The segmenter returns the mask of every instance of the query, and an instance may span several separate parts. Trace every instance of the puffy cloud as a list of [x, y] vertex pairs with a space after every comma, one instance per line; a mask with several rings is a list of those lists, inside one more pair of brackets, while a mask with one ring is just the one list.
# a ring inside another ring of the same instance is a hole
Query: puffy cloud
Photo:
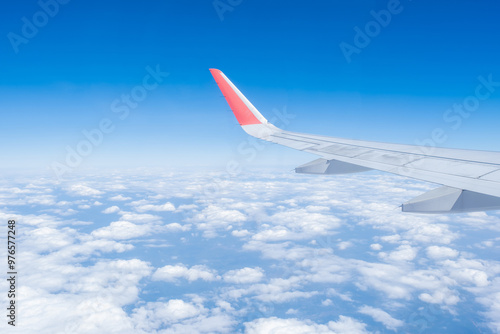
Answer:
[[190, 204], [188, 205], [180, 205], [177, 207], [177, 211], [186, 211], [195, 210], [199, 207], [198, 206], [194, 204]]
[[394, 318], [389, 314], [381, 309], [368, 306], [365, 305], [358, 310], [360, 313], [368, 315], [372, 317], [376, 321], [381, 323], [388, 329], [395, 331], [400, 327], [404, 326], [404, 322], [400, 320]]
[[142, 214], [127, 212], [120, 212], [121, 218], [121, 220], [130, 221], [130, 222], [139, 223], [152, 223], [159, 222], [161, 221], [161, 217], [155, 215], [147, 214]]
[[413, 287], [406, 284], [400, 281], [401, 277], [404, 277], [406, 272], [403, 268], [394, 265], [377, 263], [359, 263], [356, 269], [361, 275], [359, 278], [358, 287], [366, 291], [370, 287], [385, 294], [388, 298], [395, 299], [410, 299]]
[[[138, 284], [141, 279], [149, 275], [151, 270], [148, 264], [139, 260], [127, 260], [101, 261], [90, 267], [76, 267], [60, 265], [46, 260], [43, 268], [35, 268], [44, 274], [40, 276], [34, 273], [24, 272], [22, 292], [18, 298], [25, 311], [23, 318], [24, 324], [21, 328], [26, 332], [31, 332], [36, 328], [36, 333], [47, 333], [62, 332], [66, 333], [87, 332], [128, 332], [133, 330], [133, 326], [123, 307], [137, 300], [139, 292]], [[46, 289], [46, 285], [41, 277], [54, 281], [56, 290], [52, 292]], [[51, 270], [57, 270], [56, 274], [51, 272]], [[54, 305], [48, 309], [46, 305]]]
[[112, 197], [110, 197], [110, 200], [115, 201], [124, 201], [131, 200], [131, 197], [127, 197], [122, 195], [123, 194], [120, 194]]
[[84, 184], [72, 184], [68, 189], [68, 193], [74, 196], [88, 196], [93, 197], [98, 196], [103, 194], [103, 192], [96, 189], [90, 187]]
[[253, 268], [246, 267], [241, 269], [229, 271], [223, 275], [224, 282], [239, 284], [244, 284], [255, 283], [261, 281], [264, 276], [264, 272], [260, 267]]
[[341, 300], [351, 302], [353, 301], [351, 297], [347, 294], [343, 294], [338, 292], [334, 289], [333, 288], [329, 288], [327, 291], [327, 295], [330, 296], [335, 296], [340, 298]]
[[485, 287], [490, 284], [488, 270], [493, 275], [498, 275], [500, 272], [500, 264], [493, 265], [487, 265], [483, 260], [468, 259], [461, 257], [456, 260], [445, 260], [440, 263], [449, 273], [450, 278], [452, 278], [464, 285], [472, 284], [478, 287]]
[[229, 298], [238, 299], [245, 295], [253, 295], [254, 299], [265, 302], [278, 303], [283, 303], [302, 298], [311, 298], [319, 293], [316, 291], [302, 291], [299, 289], [301, 285], [301, 279], [298, 277], [291, 277], [286, 279], [279, 278], [271, 279], [269, 283], [265, 284], [254, 284], [243, 289], [237, 288], [230, 289], [226, 294]]
[[483, 313], [490, 321], [487, 326], [495, 333], [500, 333], [500, 320], [498, 316], [500, 313], [500, 280], [496, 279], [496, 285], [493, 289], [486, 291], [482, 292], [486, 292], [480, 296], [477, 300], [487, 311]]
[[182, 225], [178, 223], [171, 223], [164, 226], [167, 231], [174, 232], [183, 232], [188, 231], [191, 229], [191, 225], [187, 224], [186, 225]]
[[369, 332], [365, 330], [366, 325], [365, 324], [350, 317], [340, 315], [338, 322], [332, 322], [332, 321], [328, 323], [328, 327], [336, 333], [341, 334], [364, 334]]
[[210, 281], [214, 281], [220, 279], [220, 276], [218, 276], [216, 271], [209, 268], [203, 265], [196, 265], [190, 268], [186, 267], [187, 266], [180, 264], [182, 265], [167, 265], [161, 268], [157, 269], [152, 278], [157, 281], [175, 282], [182, 277], [190, 282], [198, 280]]
[[120, 211], [120, 208], [117, 206], [112, 206], [110, 207], [109, 207], [102, 211], [102, 213], [108, 214], [115, 213]]
[[440, 224], [430, 224], [421, 222], [413, 225], [403, 236], [407, 239], [422, 243], [430, 243], [449, 244], [458, 237], [458, 234], [451, 231], [450, 230], [448, 225]]
[[380, 241], [381, 240], [388, 243], [399, 243], [401, 239], [401, 236], [397, 234], [393, 235], [384, 236], [380, 237]]
[[172, 203], [168, 202], [164, 203], [166, 204], [158, 205], [148, 204], [137, 206], [135, 209], [139, 212], [153, 211], [160, 212], [171, 211], [175, 211], [175, 207]]
[[419, 299], [425, 302], [434, 304], [455, 305], [460, 301], [460, 299], [455, 292], [448, 288], [444, 288], [430, 293], [423, 293], [419, 295]]
[[344, 250], [348, 248], [353, 246], [353, 243], [349, 241], [343, 241], [338, 244], [338, 249], [340, 250]]
[[231, 229], [233, 224], [237, 224], [245, 222], [247, 218], [244, 214], [237, 210], [229, 210], [217, 205], [208, 205], [208, 206], [188, 220], [196, 225], [198, 229], [204, 231], [204, 237], [211, 238], [217, 235], [217, 230], [224, 229]]
[[46, 251], [52, 251], [71, 245], [74, 241], [77, 234], [75, 230], [67, 228], [61, 229], [61, 230], [49, 227], [42, 227], [27, 231], [25, 235], [25, 246], [29, 247], [30, 250], [35, 251], [41, 252]]
[[207, 311], [203, 306], [191, 303], [178, 299], [172, 299], [167, 302], [149, 302], [144, 306], [134, 309], [132, 317], [138, 329], [141, 329], [150, 332], [164, 326], [173, 324], [182, 320], [195, 317]]
[[448, 247], [434, 246], [429, 246], [426, 251], [427, 251], [427, 256], [430, 258], [439, 260], [441, 259], [454, 258], [458, 256], [459, 252], [455, 250]]
[[265, 230], [255, 235], [253, 239], [260, 240], [267, 240], [271, 241], [276, 240], [294, 240], [311, 238], [315, 236], [328, 234], [333, 230], [340, 226], [340, 219], [331, 214], [320, 213], [313, 211], [309, 211], [305, 209], [289, 209], [274, 214], [267, 219], [275, 226], [269, 230]]
[[382, 258], [389, 261], [410, 261], [414, 260], [417, 255], [418, 251], [418, 249], [409, 245], [401, 245], [395, 250], [389, 253], [382, 252], [378, 254]]
[[108, 226], [93, 231], [92, 235], [97, 238], [105, 238], [110, 239], [123, 240], [135, 238], [147, 235], [152, 233], [152, 227], [145, 225], [137, 225], [127, 221], [117, 221], [112, 223]]
[[366, 325], [348, 317], [340, 316], [338, 322], [334, 322], [332, 321], [327, 324], [318, 324], [308, 320], [304, 321], [292, 318], [293, 319], [281, 319], [276, 317], [266, 318], [261, 318], [245, 324], [245, 334], [311, 334], [315, 333], [328, 334], [353, 334], [368, 333], [365, 329]]
[[252, 233], [245, 229], [243, 230], [234, 230], [230, 233], [234, 236], [237, 237], [245, 237], [251, 235]]
[[322, 301], [321, 304], [323, 306], [329, 306], [333, 305], [333, 304], [332, 300], [328, 299], [326, 299]]

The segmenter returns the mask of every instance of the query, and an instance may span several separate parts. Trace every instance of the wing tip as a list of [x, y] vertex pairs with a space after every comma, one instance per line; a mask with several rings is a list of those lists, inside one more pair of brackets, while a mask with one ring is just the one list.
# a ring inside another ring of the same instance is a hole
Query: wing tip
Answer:
[[233, 112], [239, 124], [242, 126], [257, 124], [267, 123], [267, 121], [236, 87], [224, 74], [222, 71], [214, 68], [209, 68], [212, 75]]

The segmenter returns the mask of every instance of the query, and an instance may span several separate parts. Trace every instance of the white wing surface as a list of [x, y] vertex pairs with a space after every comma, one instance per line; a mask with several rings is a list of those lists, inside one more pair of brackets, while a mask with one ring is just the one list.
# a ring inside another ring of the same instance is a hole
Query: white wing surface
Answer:
[[402, 205], [402, 210], [406, 212], [437, 213], [494, 210], [500, 208], [500, 152], [495, 152], [425, 147], [346, 139], [292, 132], [280, 129], [269, 123], [222, 72], [211, 68], [211, 73], [244, 131], [255, 137], [278, 144], [317, 155], [321, 158], [296, 168], [296, 172], [314, 174], [339, 174], [359, 172], [374, 169], [442, 185], [442, 187], [424, 194]]

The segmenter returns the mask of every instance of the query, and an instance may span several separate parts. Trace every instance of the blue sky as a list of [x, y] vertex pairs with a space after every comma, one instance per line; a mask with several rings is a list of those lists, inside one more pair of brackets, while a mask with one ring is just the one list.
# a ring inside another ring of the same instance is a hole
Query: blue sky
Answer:
[[[333, 1], [272, 3], [265, 1], [240, 1], [220, 16], [211, 1], [110, 1], [104, 2], [74, 0], [59, 6], [57, 14], [39, 27], [37, 33], [15, 48], [11, 43], [12, 33], [21, 36], [25, 16], [31, 23], [42, 8], [36, 1], [11, 2], [1, 14], [3, 39], [0, 45], [0, 97], [3, 120], [0, 124], [2, 166], [47, 168], [52, 162], [65, 160], [67, 146], [74, 147], [83, 139], [82, 130], [94, 129], [104, 117], [111, 119], [115, 127], [79, 166], [219, 166], [237, 155], [236, 148], [247, 136], [239, 128], [208, 71], [211, 66], [221, 69], [266, 116], [273, 115], [273, 109], [285, 110], [294, 116], [287, 129], [361, 139], [408, 143], [427, 138], [435, 127], [444, 127], [449, 139], [440, 146], [497, 150], [500, 137], [496, 127], [499, 121], [500, 91], [494, 92], [456, 131], [443, 121], [443, 113], [454, 104], [473, 94], [480, 76], [500, 80], [498, 3], [493, 1], [401, 1], [389, 24], [372, 37], [370, 43], [347, 61], [339, 46], [343, 42], [354, 45], [355, 27], [362, 29], [374, 19], [371, 13], [387, 9], [391, 1], [355, 1], [347, 3]], [[158, 66], [170, 75], [122, 121], [111, 111], [110, 103], [142, 82], [147, 66]], [[307, 161], [304, 154], [273, 147], [254, 163], [293, 164]]]

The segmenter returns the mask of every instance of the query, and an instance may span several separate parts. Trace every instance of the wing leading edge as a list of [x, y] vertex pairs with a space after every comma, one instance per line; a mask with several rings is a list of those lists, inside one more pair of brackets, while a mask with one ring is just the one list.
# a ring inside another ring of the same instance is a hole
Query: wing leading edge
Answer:
[[296, 173], [323, 174], [335, 174], [354, 173], [374, 169], [442, 185], [442, 187], [419, 196], [402, 205], [402, 210], [406, 212], [437, 213], [480, 211], [500, 209], [500, 152], [495, 152], [437, 148], [356, 140], [298, 133], [280, 129], [268, 122], [248, 100], [220, 70], [210, 69], [215, 80], [244, 131], [255, 137], [278, 144], [317, 155], [321, 158], [296, 168]]

